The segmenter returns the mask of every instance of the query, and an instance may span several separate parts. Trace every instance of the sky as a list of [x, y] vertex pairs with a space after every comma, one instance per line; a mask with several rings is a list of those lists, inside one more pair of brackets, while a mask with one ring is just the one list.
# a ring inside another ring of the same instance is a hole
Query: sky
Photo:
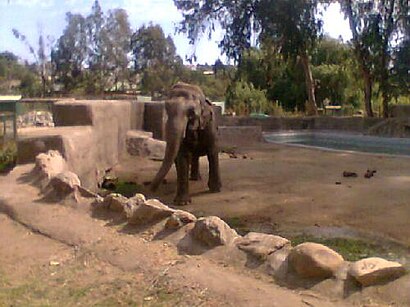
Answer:
[[[22, 59], [32, 62], [33, 58], [24, 44], [12, 35], [13, 27], [26, 36], [31, 45], [36, 49], [39, 35], [42, 31], [44, 36], [50, 36], [52, 41], [56, 41], [61, 35], [66, 25], [65, 12], [79, 13], [85, 16], [90, 13], [94, 0], [0, 0], [0, 51], [11, 51]], [[203, 38], [195, 46], [189, 45], [188, 39], [182, 34], [175, 34], [175, 26], [183, 18], [174, 5], [172, 0], [98, 0], [104, 12], [116, 8], [122, 8], [127, 11], [133, 32], [142, 25], [151, 22], [161, 25], [166, 35], [171, 35], [177, 48], [177, 53], [184, 59], [195, 51], [198, 63], [205, 64], [213, 64], [218, 57], [224, 62], [226, 61], [217, 46], [217, 42], [223, 36], [220, 32], [213, 35], [212, 39]], [[349, 40], [351, 36], [348, 24], [339, 10], [338, 4], [332, 4], [324, 14], [324, 32], [337, 39], [341, 36], [344, 40]]]

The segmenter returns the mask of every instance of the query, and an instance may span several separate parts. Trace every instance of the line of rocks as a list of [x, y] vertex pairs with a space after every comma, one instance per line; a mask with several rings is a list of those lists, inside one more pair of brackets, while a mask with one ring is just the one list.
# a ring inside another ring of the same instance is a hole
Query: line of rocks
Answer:
[[317, 279], [336, 278], [346, 280], [349, 276], [353, 278], [363, 286], [369, 286], [396, 279], [406, 273], [404, 267], [399, 263], [375, 257], [363, 259], [352, 263], [345, 261], [342, 256], [330, 248], [318, 243], [306, 242], [293, 247], [288, 239], [274, 235], [251, 232], [242, 237], [224, 221], [216, 216], [197, 218], [191, 213], [181, 210], [172, 209], [156, 199], [145, 199], [144, 195], [138, 194], [131, 198], [127, 198], [119, 194], [112, 193], [105, 197], [97, 199], [93, 206], [119, 212], [124, 212], [129, 224], [136, 225], [150, 225], [166, 218], [165, 229], [175, 231], [189, 224], [194, 223], [187, 230], [195, 241], [210, 249], [219, 246], [234, 246], [259, 260], [269, 262], [273, 276], [284, 279], [289, 272], [293, 272], [302, 278], [313, 278]]
[[238, 249], [246, 253], [259, 261], [267, 263], [270, 269], [270, 274], [279, 279], [285, 279], [290, 273], [304, 279], [318, 279], [335, 278], [346, 282], [350, 277], [364, 287], [382, 283], [396, 279], [405, 274], [405, 267], [397, 262], [388, 261], [379, 257], [366, 258], [352, 263], [344, 260], [342, 256], [328, 247], [318, 243], [306, 242], [293, 247], [288, 239], [274, 235], [251, 232], [244, 236], [241, 236], [218, 216], [212, 216], [197, 218], [192, 214], [188, 212], [171, 208], [156, 199], [146, 199], [143, 194], [137, 194], [130, 198], [114, 193], [109, 194], [104, 198], [83, 189], [77, 175], [69, 171], [66, 162], [58, 151], [50, 151], [37, 156], [35, 166], [30, 177], [40, 188], [45, 195], [51, 195], [53, 199], [59, 201], [68, 199], [77, 201], [81, 195], [87, 194], [94, 198], [93, 208], [107, 210], [124, 214], [129, 225], [144, 225], [149, 226], [165, 220], [164, 231], [171, 232], [182, 230], [187, 234], [194, 243], [199, 244], [208, 250], [220, 246]]

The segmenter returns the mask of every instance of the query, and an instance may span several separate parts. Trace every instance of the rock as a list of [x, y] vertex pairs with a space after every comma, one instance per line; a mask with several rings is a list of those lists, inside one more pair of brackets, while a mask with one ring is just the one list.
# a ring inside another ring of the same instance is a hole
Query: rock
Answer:
[[137, 194], [128, 200], [124, 207], [125, 212], [128, 219], [128, 223], [133, 224], [144, 224], [154, 222], [167, 217], [173, 214], [175, 210], [170, 208], [159, 201], [155, 199], [145, 200], [145, 197], [141, 194]]
[[351, 264], [349, 271], [349, 274], [353, 277], [363, 286], [368, 286], [377, 284], [391, 280], [395, 279], [405, 274], [405, 269], [400, 263], [396, 262], [389, 261], [381, 258], [375, 257], [371, 257], [373, 258], [368, 258], [357, 261]]
[[54, 150], [50, 150], [46, 153], [41, 153], [36, 156], [35, 165], [33, 172], [38, 178], [37, 180], [41, 188], [44, 188], [48, 184], [50, 179], [55, 176], [68, 170], [68, 167], [66, 161], [63, 157], [58, 151]]
[[238, 235], [235, 230], [231, 229], [223, 220], [218, 217], [214, 216], [209, 217], [201, 218], [197, 220], [193, 229], [192, 230], [192, 236], [197, 240], [201, 242], [210, 247], [213, 247], [221, 245], [227, 245], [233, 242], [234, 239], [238, 237]]
[[124, 207], [126, 204], [128, 200], [128, 198], [120, 194], [115, 193], [111, 193], [104, 198], [103, 207], [104, 207], [112, 211], [120, 212], [124, 212]]
[[288, 256], [290, 252], [292, 249], [291, 245], [286, 244], [284, 247], [279, 250], [278, 250], [267, 256], [268, 269], [268, 273], [276, 278], [284, 279], [285, 278], [288, 271]]
[[316, 243], [306, 242], [295, 247], [289, 254], [289, 264], [296, 272], [296, 273], [302, 277], [311, 278], [327, 278], [333, 276], [344, 262], [343, 257], [339, 254], [326, 246]]
[[143, 131], [132, 130], [127, 132], [126, 142], [128, 154], [142, 157], [146, 157], [150, 159], [157, 160], [163, 160], [165, 154], [166, 142], [158, 140], [152, 138], [152, 133], [148, 133]]
[[260, 259], [266, 259], [267, 256], [273, 253], [287, 245], [290, 245], [290, 241], [286, 239], [279, 236], [264, 234], [260, 233], [250, 232], [245, 236], [236, 241], [237, 247], [242, 250], [247, 252]]
[[62, 199], [73, 193], [77, 192], [78, 188], [81, 184], [80, 180], [75, 173], [69, 171], [65, 171], [51, 178], [49, 183], [47, 187], [49, 196], [51, 194], [58, 199]]
[[192, 214], [188, 212], [181, 210], [177, 210], [169, 217], [165, 225], [165, 228], [170, 229], [178, 229], [183, 226], [190, 223], [195, 222], [196, 222], [197, 218]]

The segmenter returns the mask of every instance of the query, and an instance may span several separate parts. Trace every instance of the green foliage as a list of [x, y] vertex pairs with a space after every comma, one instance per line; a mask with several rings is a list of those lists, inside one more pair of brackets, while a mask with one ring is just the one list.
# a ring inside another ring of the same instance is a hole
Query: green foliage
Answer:
[[199, 3], [194, 1], [174, 0], [175, 5], [183, 12], [184, 18], [180, 25], [180, 32], [186, 33], [193, 44], [205, 31], [210, 37], [215, 28], [215, 23], [219, 24], [224, 32], [223, 38], [220, 42], [220, 46], [227, 56], [236, 60], [240, 63], [245, 53], [252, 45], [256, 38], [262, 44], [267, 41], [275, 46], [278, 52], [286, 58], [295, 59], [299, 57], [303, 65], [306, 87], [305, 86], [309, 104], [308, 112], [313, 114], [317, 113], [314, 88], [308, 54], [315, 45], [321, 33], [322, 23], [317, 14], [318, 0], [296, 0], [292, 1], [286, 0], [259, 0], [235, 1], [213, 0], [204, 1]]
[[409, 10], [409, 5], [408, 1], [396, 0], [360, 1], [342, 0], [341, 6], [349, 22], [353, 37], [352, 41], [354, 49], [354, 53], [361, 70], [365, 88], [365, 105], [368, 116], [373, 116], [372, 105], [372, 87], [375, 81], [379, 82], [378, 87], [382, 97], [383, 111], [383, 116], [388, 117], [388, 106], [390, 101], [395, 94], [395, 87], [393, 86], [395, 75], [390, 73], [391, 67], [398, 57], [395, 53], [395, 46], [403, 45], [409, 38], [408, 32], [410, 19], [408, 18]]
[[85, 17], [80, 14], [67, 13], [66, 16], [67, 25], [51, 53], [51, 60], [53, 64], [55, 80], [63, 85], [64, 92], [71, 92], [79, 94], [100, 94], [107, 90], [113, 89], [118, 89], [119, 84], [123, 89], [130, 76], [128, 68], [129, 61], [128, 56], [130, 49], [130, 44], [131, 30], [126, 11], [122, 9], [117, 9], [109, 10], [106, 16], [103, 12], [99, 2], [95, 1], [93, 5], [91, 13]]
[[166, 37], [161, 27], [162, 26], [151, 24], [147, 26], [144, 25], [137, 30], [132, 36], [131, 41], [131, 48], [133, 55], [134, 68], [136, 72], [142, 74], [141, 84], [143, 93], [150, 93], [152, 95], [156, 92], [163, 93], [175, 82], [176, 77], [174, 73], [174, 68], [182, 66], [182, 61], [176, 54], [176, 48], [171, 37], [170, 36]]
[[0, 55], [0, 94], [21, 94], [27, 96], [39, 95], [41, 91], [41, 85], [36, 73], [32, 71], [30, 67], [19, 63], [17, 56], [9, 52], [2, 52]]
[[394, 260], [403, 254], [407, 254], [407, 250], [404, 248], [399, 248], [396, 246], [379, 245], [374, 242], [370, 242], [358, 239], [350, 238], [331, 238], [317, 237], [303, 234], [303, 235], [294, 236], [291, 240], [293, 246], [306, 242], [312, 242], [322, 244], [334, 250], [342, 255], [345, 260], [350, 261], [355, 261], [369, 257], [380, 257]]
[[6, 171], [15, 165], [17, 157], [17, 151], [16, 144], [13, 142], [8, 142], [0, 145], [0, 172]]
[[248, 83], [240, 80], [241, 81], [234, 82], [230, 87], [228, 91], [227, 102], [227, 107], [233, 110], [239, 115], [248, 115], [252, 113], [268, 113], [272, 110], [270, 105], [266, 97], [266, 90], [260, 90], [255, 88], [252, 83]]

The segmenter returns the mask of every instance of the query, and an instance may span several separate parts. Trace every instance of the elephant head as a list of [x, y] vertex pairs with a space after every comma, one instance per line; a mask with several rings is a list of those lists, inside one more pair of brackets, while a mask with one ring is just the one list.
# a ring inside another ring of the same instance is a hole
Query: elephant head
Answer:
[[205, 96], [201, 89], [197, 86], [179, 82], [173, 86], [165, 103], [166, 112], [168, 117], [166, 125], [166, 147], [164, 159], [160, 168], [151, 184], [151, 190], [155, 191], [163, 180], [175, 161], [183, 139], [187, 137], [188, 132], [197, 130], [202, 125], [203, 105], [207, 103]]

